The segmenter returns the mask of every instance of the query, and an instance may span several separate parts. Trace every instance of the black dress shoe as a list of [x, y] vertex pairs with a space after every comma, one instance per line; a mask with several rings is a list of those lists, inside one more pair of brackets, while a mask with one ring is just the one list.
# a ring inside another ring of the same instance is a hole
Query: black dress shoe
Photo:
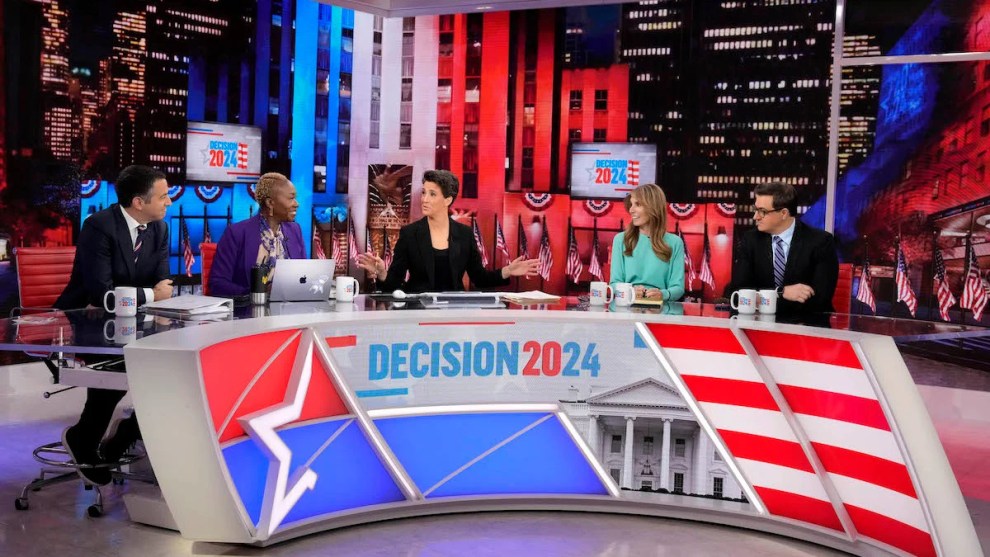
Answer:
[[115, 423], [115, 427], [111, 432], [108, 438], [100, 447], [99, 452], [104, 462], [111, 464], [117, 463], [121, 459], [140, 437], [140, 432], [137, 421], [136, 416], [133, 415]]
[[97, 451], [96, 447], [88, 447], [79, 438], [78, 431], [74, 425], [65, 429], [62, 434], [62, 444], [72, 461], [79, 466], [75, 469], [84, 482], [100, 486], [110, 484], [112, 477], [111, 473], [107, 467], [93, 467], [102, 464]]

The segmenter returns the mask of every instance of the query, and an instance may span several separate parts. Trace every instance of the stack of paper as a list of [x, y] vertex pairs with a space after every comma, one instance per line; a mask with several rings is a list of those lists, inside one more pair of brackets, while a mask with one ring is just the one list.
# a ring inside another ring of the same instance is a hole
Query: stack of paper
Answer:
[[561, 297], [545, 293], [537, 290], [515, 293], [502, 293], [503, 300], [522, 305], [529, 304], [552, 304], [560, 301]]
[[233, 312], [233, 299], [199, 295], [184, 295], [175, 297], [147, 303], [143, 306], [148, 312], [161, 315], [181, 317], [198, 316], [209, 314]]

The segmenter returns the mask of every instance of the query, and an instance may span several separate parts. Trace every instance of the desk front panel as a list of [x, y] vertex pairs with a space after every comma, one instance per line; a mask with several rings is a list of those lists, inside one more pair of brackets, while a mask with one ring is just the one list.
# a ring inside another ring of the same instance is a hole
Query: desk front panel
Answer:
[[[164, 495], [183, 534], [194, 539], [267, 543], [355, 521], [428, 512], [430, 507], [470, 502], [473, 509], [500, 508], [519, 500], [587, 504], [588, 508], [654, 509], [656, 515], [686, 508], [694, 518], [733, 523], [724, 516], [745, 518], [745, 525], [796, 535], [861, 554], [968, 554], [976, 540], [964, 503], [915, 388], [889, 338], [758, 323], [742, 328], [727, 320], [508, 311], [502, 312], [402, 312], [385, 318], [311, 319], [302, 326], [276, 319], [205, 327], [195, 347], [137, 344], [126, 349], [135, 402]], [[204, 521], [204, 505], [225, 517]], [[190, 485], [189, 462], [195, 462], [196, 480]], [[177, 398], [189, 412], [175, 416]]]

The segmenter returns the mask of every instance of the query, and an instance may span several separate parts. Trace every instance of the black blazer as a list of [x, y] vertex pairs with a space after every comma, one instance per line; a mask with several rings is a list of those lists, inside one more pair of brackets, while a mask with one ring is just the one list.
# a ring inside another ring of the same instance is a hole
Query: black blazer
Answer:
[[[393, 259], [385, 279], [379, 287], [384, 291], [389, 291], [399, 288], [409, 293], [417, 292], [436, 291], [434, 250], [433, 250], [427, 218], [425, 217], [400, 229], [399, 238], [395, 245]], [[471, 228], [450, 219], [449, 242], [449, 253], [451, 281], [455, 290], [463, 290], [463, 278], [465, 271], [475, 286], [482, 288], [508, 285], [510, 280], [502, 278], [501, 270], [489, 271], [482, 266], [481, 257], [474, 240]], [[405, 281], [407, 270], [410, 277]]]
[[61, 309], [75, 309], [91, 305], [102, 308], [104, 293], [118, 286], [137, 286], [138, 306], [147, 302], [142, 288], [152, 288], [160, 281], [170, 277], [168, 255], [168, 226], [162, 221], [148, 223], [136, 265], [134, 261], [134, 251], [127, 224], [117, 203], [108, 208], [92, 214], [85, 220], [78, 238], [77, 248], [69, 283], [55, 303], [55, 307]]
[[[778, 299], [778, 310], [783, 313], [794, 312], [819, 312], [834, 311], [832, 301], [838, 278], [838, 260], [833, 236], [828, 232], [808, 226], [799, 220], [796, 224], [788, 255], [783, 282], [785, 286], [799, 283], [809, 285], [816, 292], [805, 304]], [[725, 289], [726, 297], [739, 288], [774, 289], [771, 235], [754, 229], [745, 233], [736, 248], [731, 281]]]

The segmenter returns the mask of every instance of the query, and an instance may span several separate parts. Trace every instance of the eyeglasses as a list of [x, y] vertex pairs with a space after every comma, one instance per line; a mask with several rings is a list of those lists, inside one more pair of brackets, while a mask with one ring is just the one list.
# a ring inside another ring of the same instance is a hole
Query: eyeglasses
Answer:
[[761, 218], [766, 217], [768, 214], [778, 212], [783, 210], [783, 208], [776, 209], [772, 209], [756, 208], [754, 211], [754, 216], [758, 216]]

